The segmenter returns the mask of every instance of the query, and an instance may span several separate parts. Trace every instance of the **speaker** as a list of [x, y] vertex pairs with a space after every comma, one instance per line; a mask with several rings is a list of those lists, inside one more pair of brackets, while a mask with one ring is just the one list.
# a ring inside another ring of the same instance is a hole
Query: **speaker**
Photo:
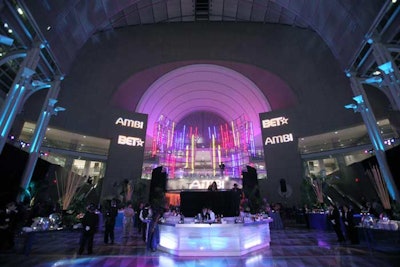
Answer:
[[251, 212], [258, 212], [260, 205], [261, 200], [258, 182], [256, 169], [250, 166], [247, 166], [247, 172], [245, 171], [242, 172], [243, 178], [243, 191], [245, 195], [245, 197], [249, 200], [250, 208]]
[[150, 187], [149, 202], [152, 203], [161, 201], [164, 198], [166, 190], [167, 177], [167, 173], [162, 171], [164, 167], [160, 166], [152, 170], [152, 176], [150, 184]]
[[287, 188], [285, 179], [280, 179], [280, 191], [284, 193], [287, 192]]
[[246, 196], [254, 195], [256, 187], [258, 187], [258, 181], [256, 172], [254, 172], [251, 168], [249, 172], [249, 165], [248, 167], [248, 171], [242, 173], [243, 177], [243, 189]]

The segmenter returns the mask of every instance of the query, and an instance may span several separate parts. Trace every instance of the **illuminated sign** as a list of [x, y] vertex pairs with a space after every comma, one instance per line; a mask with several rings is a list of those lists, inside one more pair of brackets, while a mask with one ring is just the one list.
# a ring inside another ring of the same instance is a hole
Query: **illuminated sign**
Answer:
[[135, 137], [126, 136], [122, 135], [119, 135], [118, 137], [118, 141], [117, 143], [121, 145], [134, 146], [138, 146], [143, 147], [144, 142], [141, 138]]
[[[208, 189], [209, 185], [213, 183], [215, 181], [213, 180], [194, 180], [190, 183], [189, 188], [190, 189]], [[216, 181], [218, 190], [219, 189], [224, 189], [225, 187], [225, 181], [217, 180]]]
[[292, 142], [293, 140], [293, 134], [291, 133], [287, 134], [286, 134], [269, 137], [266, 137], [265, 141], [265, 145], [269, 145], [276, 144]]
[[121, 125], [121, 126], [134, 128], [143, 129], [144, 125], [144, 122], [142, 121], [127, 119], [125, 119], [120, 117], [116, 120], [115, 124], [117, 125]]
[[289, 119], [285, 117], [277, 117], [270, 119], [262, 120], [262, 127], [265, 128], [269, 128], [278, 127], [287, 124]]

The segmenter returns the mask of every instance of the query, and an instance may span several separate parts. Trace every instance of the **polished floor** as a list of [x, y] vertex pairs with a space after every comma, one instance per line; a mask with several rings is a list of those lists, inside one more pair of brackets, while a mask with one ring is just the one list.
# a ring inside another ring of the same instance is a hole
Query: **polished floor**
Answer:
[[116, 244], [103, 244], [103, 235], [100, 231], [95, 237], [94, 254], [80, 256], [76, 254], [79, 237], [79, 231], [57, 231], [35, 234], [32, 248], [28, 256], [23, 253], [23, 237], [17, 237], [16, 242], [16, 247], [14, 251], [0, 251], [0, 266], [11, 266], [15, 267], [32, 266], [43, 267], [82, 266], [116, 266], [120, 267], [133, 266], [183, 266], [187, 267], [204, 266], [210, 267], [217, 266], [246, 266], [250, 267], [259, 266], [280, 266], [284, 267], [301, 266], [325, 267], [330, 266], [376, 266], [374, 267], [400, 266], [400, 247], [382, 247], [378, 245], [370, 246], [364, 241], [357, 245], [351, 245], [347, 243], [337, 243], [335, 233], [315, 230], [309, 230], [302, 227], [287, 227], [283, 230], [271, 230], [271, 243], [269, 248], [265, 249], [239, 257], [177, 257], [161, 251], [151, 252], [146, 250], [145, 245], [138, 234], [134, 234], [128, 238], [123, 238], [121, 228], [116, 228]]

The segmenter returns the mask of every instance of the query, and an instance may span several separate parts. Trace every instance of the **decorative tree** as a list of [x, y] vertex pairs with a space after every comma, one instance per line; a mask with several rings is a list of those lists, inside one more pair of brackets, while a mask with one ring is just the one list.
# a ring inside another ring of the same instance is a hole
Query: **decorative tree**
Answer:
[[85, 181], [86, 180], [81, 176], [71, 171], [67, 173], [63, 172], [62, 168], [59, 172], [60, 173], [55, 172], [56, 179], [57, 183], [57, 190], [60, 202], [63, 210], [68, 210], [69, 207], [74, 198], [78, 193], [78, 190]]
[[322, 204], [324, 203], [323, 194], [322, 183], [322, 179], [318, 178], [312, 178], [312, 184], [314, 191], [316, 195], [318, 204]]
[[391, 210], [391, 206], [390, 199], [388, 192], [387, 186], [383, 178], [379, 169], [376, 164], [370, 164], [369, 168], [366, 172], [369, 177], [374, 185], [379, 198], [385, 210]]
[[321, 207], [322, 206], [324, 202], [323, 185], [324, 180], [323, 176], [320, 177], [313, 174], [309, 175], [311, 176], [306, 177], [307, 182], [310, 184], [315, 194], [317, 202], [317, 206]]

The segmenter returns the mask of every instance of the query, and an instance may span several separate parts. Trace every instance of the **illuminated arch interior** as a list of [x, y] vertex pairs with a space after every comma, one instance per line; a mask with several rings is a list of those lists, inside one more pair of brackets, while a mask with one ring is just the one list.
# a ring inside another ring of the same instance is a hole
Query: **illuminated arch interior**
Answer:
[[268, 100], [261, 90], [248, 78], [236, 71], [219, 65], [203, 64], [195, 64], [174, 69], [156, 80], [146, 91], [137, 105], [137, 112], [149, 114], [147, 136], [152, 136], [152, 156], [158, 156], [160, 165], [169, 166], [169, 177], [176, 177], [185, 172], [194, 173], [196, 169], [200, 169], [208, 175], [216, 175], [220, 162], [228, 162], [230, 175], [240, 176], [242, 166], [249, 163], [248, 154], [249, 149], [255, 154], [255, 138], [260, 138], [259, 113], [271, 110]]
[[[249, 120], [259, 125], [259, 113], [270, 111], [271, 107], [266, 97], [258, 87], [250, 80], [243, 75], [236, 71], [219, 65], [203, 64], [196, 64], [178, 68], [164, 75], [154, 82], [146, 91], [139, 102], [136, 111], [142, 113], [149, 114], [147, 136], [153, 136], [153, 130], [152, 126], [162, 115], [177, 123], [189, 114], [206, 111], [214, 113], [228, 122], [238, 118], [245, 114]], [[255, 127], [255, 136], [260, 136], [260, 127]]]

